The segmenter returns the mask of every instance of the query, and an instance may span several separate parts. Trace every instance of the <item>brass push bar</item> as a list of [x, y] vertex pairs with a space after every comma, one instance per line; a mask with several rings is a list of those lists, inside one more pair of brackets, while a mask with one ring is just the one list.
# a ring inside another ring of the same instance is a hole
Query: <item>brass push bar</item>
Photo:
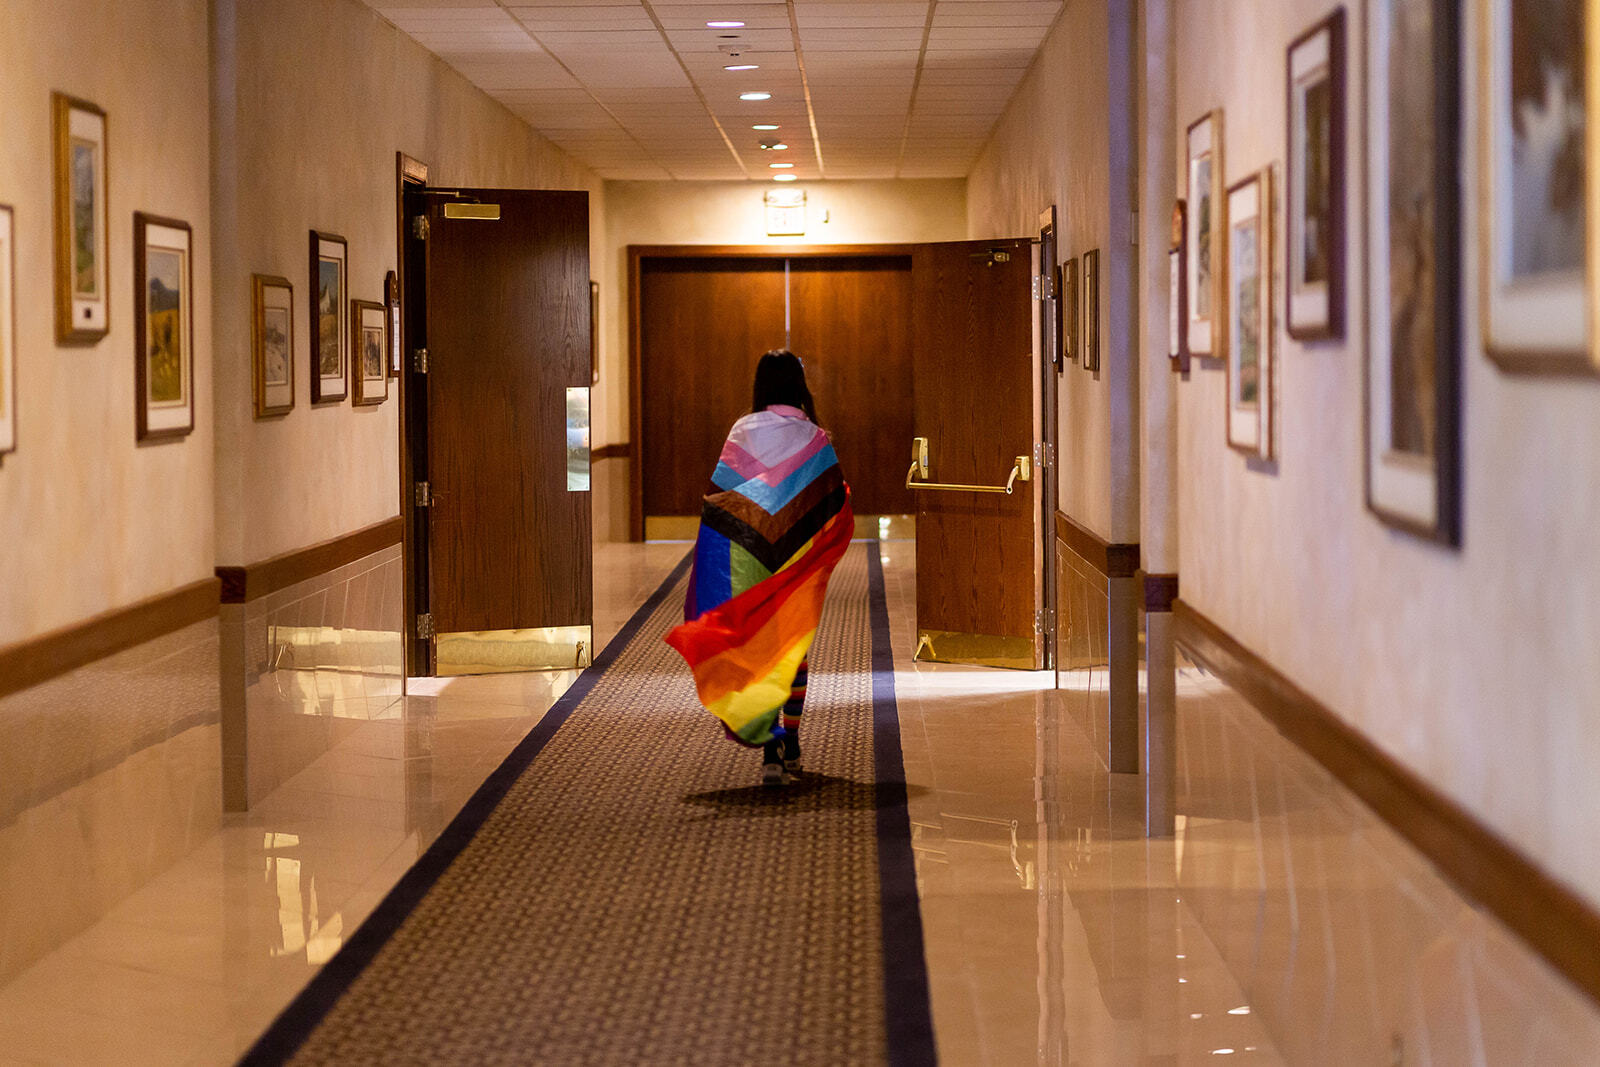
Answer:
[[1026, 482], [1031, 480], [1031, 459], [1027, 456], [1017, 456], [1012, 469], [1005, 485], [979, 485], [952, 483], [941, 483], [915, 480], [919, 473], [925, 480], [928, 475], [928, 438], [919, 437], [914, 439], [914, 450], [913, 459], [906, 478], [906, 489], [923, 490], [1013, 494], [1015, 483], [1019, 481]]

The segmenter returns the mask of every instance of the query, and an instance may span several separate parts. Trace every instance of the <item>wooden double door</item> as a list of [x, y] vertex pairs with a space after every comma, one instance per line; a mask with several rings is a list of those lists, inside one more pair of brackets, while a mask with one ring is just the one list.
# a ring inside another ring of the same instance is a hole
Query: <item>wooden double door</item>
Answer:
[[634, 403], [634, 537], [643, 537], [648, 518], [694, 519], [729, 425], [750, 409], [753, 368], [761, 352], [787, 346], [804, 360], [821, 424], [832, 432], [858, 516], [916, 515], [918, 658], [1025, 668], [1044, 666], [1047, 644], [1039, 622], [1045, 558], [1035, 446], [1043, 424], [1035, 408], [1034, 291], [1031, 242], [1021, 239], [852, 248], [768, 249], [632, 248]]

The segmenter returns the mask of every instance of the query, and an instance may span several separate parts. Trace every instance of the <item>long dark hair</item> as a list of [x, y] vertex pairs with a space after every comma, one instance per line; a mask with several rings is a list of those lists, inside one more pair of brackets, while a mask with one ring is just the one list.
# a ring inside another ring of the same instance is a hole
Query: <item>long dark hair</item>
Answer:
[[773, 349], [760, 356], [756, 369], [753, 389], [752, 412], [760, 412], [774, 405], [786, 405], [802, 410], [814, 424], [818, 422], [812, 395], [807, 385], [803, 364], [799, 357], [787, 349]]

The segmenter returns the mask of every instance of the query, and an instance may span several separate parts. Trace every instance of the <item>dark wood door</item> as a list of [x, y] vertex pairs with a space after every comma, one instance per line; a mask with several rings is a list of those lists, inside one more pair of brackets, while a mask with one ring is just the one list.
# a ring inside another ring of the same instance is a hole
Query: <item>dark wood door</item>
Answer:
[[645, 516], [700, 516], [702, 498], [729, 428], [737, 418], [749, 411], [754, 367], [761, 353], [784, 345], [784, 262], [781, 258], [705, 259], [654, 259], [642, 264], [640, 298], [640, 381], [644, 442], [639, 454]]
[[[585, 192], [462, 190], [461, 197], [500, 206], [499, 219], [449, 218], [448, 198], [429, 197], [427, 251], [427, 342], [428, 478], [431, 493], [428, 591], [440, 673], [468, 673], [475, 662], [484, 670], [568, 666], [588, 658], [583, 648], [565, 662], [540, 662], [510, 648], [509, 631], [590, 627], [592, 616], [590, 493], [569, 478], [569, 388], [586, 407], [589, 382], [590, 332], [588, 198]], [[471, 656], [446, 657], [445, 642], [454, 635], [497, 634]], [[587, 474], [587, 426], [571, 431], [581, 439], [581, 474]]]
[[830, 430], [845, 475], [851, 486], [853, 509], [860, 515], [899, 515], [912, 511], [911, 493], [904, 488], [904, 455], [912, 424], [911, 257], [853, 256], [790, 260], [791, 347], [803, 360], [821, 424]]
[[[1034, 373], [1030, 242], [1021, 239], [918, 245], [913, 258], [914, 345], [917, 359], [913, 436], [928, 438], [929, 470], [917, 480], [971, 486], [1004, 486], [1021, 456], [1031, 469], [1034, 446]], [[1037, 547], [1035, 482], [1018, 478], [1011, 494], [931, 489], [916, 490], [918, 658], [1029, 668], [1041, 666], [1041, 645], [1035, 632]], [[902, 471], [911, 457], [912, 441], [906, 440]]]

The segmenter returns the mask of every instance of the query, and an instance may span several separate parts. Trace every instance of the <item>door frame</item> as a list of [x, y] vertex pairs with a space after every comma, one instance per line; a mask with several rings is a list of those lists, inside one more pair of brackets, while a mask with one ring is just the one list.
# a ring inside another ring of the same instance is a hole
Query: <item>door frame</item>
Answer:
[[642, 274], [645, 261], [659, 259], [825, 258], [847, 256], [910, 256], [915, 245], [903, 243], [826, 245], [798, 244], [756, 245], [628, 245], [627, 250], [627, 295], [629, 430], [630, 442], [625, 448], [630, 461], [629, 482], [629, 540], [636, 542], [644, 541], [645, 525], [642, 470], [643, 406], [640, 385], [642, 378]]
[[426, 410], [408, 385], [412, 369], [412, 340], [417, 324], [412, 309], [412, 296], [425, 301], [425, 285], [414, 295], [408, 284], [407, 257], [409, 243], [406, 210], [406, 196], [427, 190], [429, 165], [400, 151], [396, 151], [396, 279], [401, 312], [401, 366], [395, 380], [398, 393], [398, 464], [400, 513], [402, 521], [403, 616], [404, 678], [433, 675], [432, 643], [420, 637], [416, 620], [427, 610], [426, 581], [428, 562], [425, 542], [419, 535], [414, 472], [427, 463]]
[[1037, 338], [1035, 354], [1038, 397], [1038, 467], [1040, 471], [1037, 522], [1039, 613], [1043, 646], [1042, 668], [1054, 672], [1053, 687], [1059, 688], [1057, 649], [1059, 583], [1055, 559], [1054, 519], [1058, 494], [1059, 378], [1062, 355], [1060, 331], [1063, 320], [1061, 309], [1062, 294], [1056, 288], [1059, 254], [1059, 232], [1056, 207], [1053, 203], [1039, 215], [1039, 236], [1035, 246], [1036, 285], [1040, 296], [1036, 310]]

